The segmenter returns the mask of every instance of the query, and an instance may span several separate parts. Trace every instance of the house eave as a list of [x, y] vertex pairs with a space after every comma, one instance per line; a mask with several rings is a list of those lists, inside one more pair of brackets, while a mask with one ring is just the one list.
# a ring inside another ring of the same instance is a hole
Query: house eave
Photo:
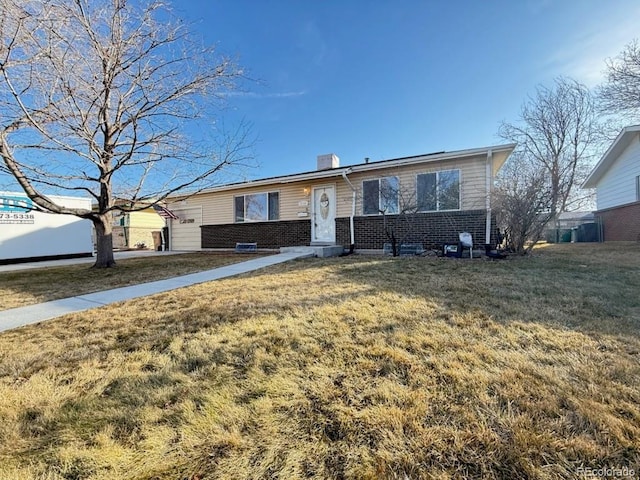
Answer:
[[[197, 194], [205, 194], [271, 185], [310, 181], [331, 178], [341, 177], [345, 174], [350, 174], [358, 172], [366, 172], [424, 163], [431, 163], [449, 160], [461, 159], [484, 155], [492, 151], [494, 159], [494, 168], [496, 173], [515, 148], [517, 144], [506, 144], [479, 148], [422, 155], [357, 164], [331, 169], [294, 174], [223, 185], [202, 190]], [[177, 194], [175, 198], [182, 197]]]
[[640, 131], [640, 125], [634, 125], [623, 128], [611, 145], [593, 169], [582, 185], [582, 188], [596, 188], [598, 183], [603, 177], [611, 166], [620, 155], [631, 143]]

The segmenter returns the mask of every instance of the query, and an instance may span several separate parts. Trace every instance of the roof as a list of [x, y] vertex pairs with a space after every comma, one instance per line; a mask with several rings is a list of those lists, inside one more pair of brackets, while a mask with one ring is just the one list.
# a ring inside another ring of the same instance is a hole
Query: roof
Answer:
[[623, 128], [607, 151], [593, 169], [583, 184], [581, 188], [595, 188], [599, 182], [613, 164], [626, 148], [630, 145], [632, 141], [640, 131], [640, 125], [634, 125]]
[[200, 191], [199, 194], [208, 193], [274, 184], [283, 184], [304, 181], [338, 177], [344, 174], [372, 171], [402, 166], [433, 162], [486, 155], [491, 151], [493, 158], [493, 176], [500, 169], [515, 148], [517, 144], [506, 144], [493, 146], [448, 152], [441, 152], [363, 163], [323, 170], [316, 170], [296, 174], [272, 177], [257, 180], [228, 184], [210, 188]]
[[591, 220], [595, 218], [593, 211], [571, 211], [569, 212], [561, 212], [558, 216], [558, 221], [570, 221]]

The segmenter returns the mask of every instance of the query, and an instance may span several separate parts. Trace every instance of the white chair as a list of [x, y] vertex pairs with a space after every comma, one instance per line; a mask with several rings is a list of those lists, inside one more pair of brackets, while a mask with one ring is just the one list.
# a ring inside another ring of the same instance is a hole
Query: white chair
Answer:
[[472, 235], [468, 232], [463, 232], [459, 234], [460, 250], [461, 248], [460, 255], [461, 256], [464, 249], [465, 248], [469, 248], [470, 256], [470, 258], [473, 258], [473, 242]]

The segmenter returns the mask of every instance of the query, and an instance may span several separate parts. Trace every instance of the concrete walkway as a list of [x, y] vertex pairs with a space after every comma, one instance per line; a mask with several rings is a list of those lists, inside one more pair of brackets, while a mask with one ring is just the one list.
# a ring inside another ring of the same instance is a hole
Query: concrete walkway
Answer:
[[256, 258], [246, 261], [209, 270], [162, 280], [124, 287], [57, 300], [44, 303], [0, 311], [0, 332], [26, 325], [40, 322], [61, 316], [107, 305], [113, 303], [155, 294], [253, 271], [262, 268], [300, 258], [314, 256], [310, 252], [288, 252]]

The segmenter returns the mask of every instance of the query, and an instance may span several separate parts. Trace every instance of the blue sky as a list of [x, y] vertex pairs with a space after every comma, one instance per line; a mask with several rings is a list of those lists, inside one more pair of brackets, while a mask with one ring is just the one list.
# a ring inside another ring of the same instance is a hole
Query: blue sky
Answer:
[[592, 87], [601, 81], [606, 58], [616, 56], [631, 39], [639, 37], [640, 3], [636, 0], [523, 0], [513, 1], [341, 0], [190, 0], [173, 4], [177, 14], [194, 23], [193, 28], [222, 51], [235, 57], [257, 83], [246, 85], [248, 92], [230, 97], [224, 121], [230, 123], [242, 118], [251, 123], [258, 140], [254, 150], [259, 167], [243, 172], [250, 179], [314, 170], [318, 154], [337, 153], [343, 165], [361, 163], [365, 157], [378, 160], [439, 151], [472, 148], [502, 143], [496, 134], [500, 121], [515, 121], [522, 103], [538, 84], [550, 85], [557, 75], [570, 76]]

